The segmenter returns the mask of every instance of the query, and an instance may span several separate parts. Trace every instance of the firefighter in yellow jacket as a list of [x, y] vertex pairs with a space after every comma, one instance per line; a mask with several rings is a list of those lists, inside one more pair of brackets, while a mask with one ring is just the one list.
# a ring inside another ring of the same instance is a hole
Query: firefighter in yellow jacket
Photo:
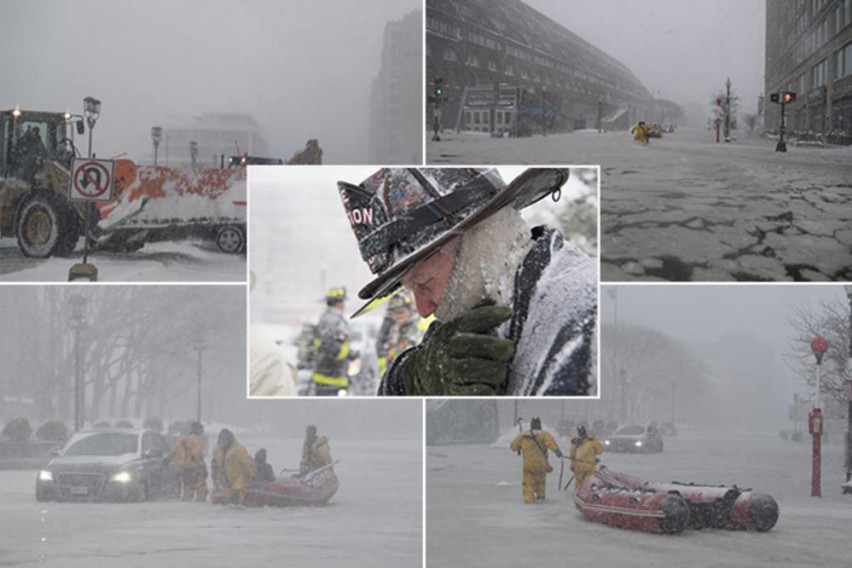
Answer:
[[563, 455], [552, 435], [548, 432], [541, 430], [541, 422], [539, 418], [532, 418], [529, 431], [522, 432], [510, 443], [510, 448], [523, 456], [523, 471], [522, 490], [524, 502], [528, 504], [537, 501], [544, 501], [546, 492], [546, 475], [550, 469], [548, 462], [548, 450], [553, 451], [559, 459]]
[[604, 449], [600, 441], [593, 436], [588, 435], [585, 427], [581, 425], [577, 428], [578, 436], [572, 439], [568, 456], [571, 462], [571, 470], [574, 474], [574, 491], [577, 492], [582, 482], [596, 472], [597, 456], [603, 453]]
[[201, 502], [205, 501], [207, 493], [207, 481], [208, 474], [205, 462], [202, 437], [204, 433], [202, 424], [196, 421], [192, 421], [189, 433], [182, 436], [171, 449], [171, 456], [180, 471], [181, 488], [181, 500], [186, 501], [195, 500]]
[[640, 121], [631, 128], [631, 133], [634, 133], [634, 140], [647, 144], [649, 141], [649, 128], [644, 121]]
[[315, 470], [332, 463], [332, 459], [330, 453], [330, 448], [327, 437], [317, 435], [317, 428], [313, 425], [309, 425], [306, 429], [306, 436], [303, 447], [302, 460], [300, 466], [300, 475], [303, 476]]
[[243, 446], [236, 441], [232, 432], [227, 429], [221, 429], [219, 436], [217, 446], [213, 454], [212, 467], [214, 486], [224, 492], [225, 500], [230, 503], [244, 504], [246, 489], [255, 477], [257, 472], [255, 460]]

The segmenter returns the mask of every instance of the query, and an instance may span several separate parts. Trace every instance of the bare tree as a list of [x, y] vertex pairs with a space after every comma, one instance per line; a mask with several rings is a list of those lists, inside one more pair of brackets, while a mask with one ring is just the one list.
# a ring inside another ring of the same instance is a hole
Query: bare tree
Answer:
[[786, 359], [788, 365], [804, 383], [813, 389], [815, 381], [814, 365], [815, 359], [810, 347], [811, 341], [817, 336], [822, 336], [828, 340], [829, 347], [823, 358], [821, 373], [821, 394], [824, 400], [836, 403], [826, 405], [826, 413], [831, 412], [832, 408], [842, 409], [844, 400], [844, 380], [847, 375], [847, 362], [849, 355], [849, 306], [842, 301], [822, 301], [815, 310], [807, 306], [793, 308], [789, 321], [796, 331], [797, 335], [790, 346], [790, 352]]

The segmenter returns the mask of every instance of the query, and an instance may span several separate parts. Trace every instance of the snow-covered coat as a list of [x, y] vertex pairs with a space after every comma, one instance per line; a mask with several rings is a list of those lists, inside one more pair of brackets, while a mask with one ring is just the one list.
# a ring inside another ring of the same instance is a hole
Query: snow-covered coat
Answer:
[[298, 392], [296, 386], [296, 369], [285, 358], [272, 339], [253, 329], [250, 340], [250, 396], [296, 396]]
[[335, 386], [344, 388], [348, 386], [348, 376], [347, 372], [350, 350], [349, 336], [350, 332], [348, 323], [340, 310], [329, 308], [321, 317], [316, 327], [316, 357], [313, 372], [313, 382], [323, 385]]
[[[509, 363], [507, 379], [496, 394], [517, 396], [558, 395], [587, 395], [595, 373], [595, 346], [597, 295], [597, 273], [594, 261], [571, 244], [565, 242], [560, 232], [550, 227], [537, 227], [532, 230], [533, 243], [515, 272], [509, 303], [514, 313], [511, 319], [496, 330], [498, 337], [511, 339], [515, 347], [515, 353]], [[416, 347], [401, 354], [385, 375], [379, 391], [379, 395], [407, 395], [403, 382], [402, 369]], [[431, 335], [440, 324], [435, 322], [420, 345], [427, 344]]]

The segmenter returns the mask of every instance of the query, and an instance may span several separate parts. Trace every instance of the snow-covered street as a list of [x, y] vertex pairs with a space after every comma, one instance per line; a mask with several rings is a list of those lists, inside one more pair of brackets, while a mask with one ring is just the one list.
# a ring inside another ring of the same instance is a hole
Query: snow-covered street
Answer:
[[[88, 262], [98, 268], [98, 282], [246, 282], [246, 256], [242, 254], [229, 254], [220, 252], [212, 242], [188, 240], [184, 241], [148, 243], [140, 250], [130, 253], [96, 251], [89, 255]], [[23, 282], [67, 282], [69, 270], [73, 265], [82, 262], [82, 244], [73, 257], [28, 258], [21, 253], [14, 239], [4, 237], [0, 242], [0, 280]]]
[[849, 280], [852, 276], [852, 229], [848, 227], [852, 211], [852, 147], [821, 148], [788, 144], [788, 153], [774, 152], [776, 141], [741, 134], [737, 141], [716, 144], [713, 131], [683, 129], [641, 146], [626, 132], [580, 132], [512, 139], [493, 139], [481, 134], [443, 134], [441, 142], [428, 142], [428, 163], [519, 163], [600, 164], [602, 168], [601, 193], [602, 281], [629, 281], [634, 279], [716, 281]]
[[[412, 441], [331, 439], [331, 447], [341, 488], [326, 506], [255, 509], [176, 501], [119, 504], [109, 503], [37, 503], [34, 494], [35, 471], [0, 471], [0, 566], [53, 566], [66, 568], [104, 566], [158, 567], [173, 566], [208, 568], [220, 566], [297, 566], [350, 567], [361, 565], [412, 568], [422, 566], [422, 450], [420, 444]], [[262, 446], [269, 450], [269, 461], [275, 469], [298, 467], [302, 439], [240, 439], [251, 453]]]
[[[665, 439], [665, 451], [660, 454], [603, 454], [600, 461], [609, 468], [653, 480], [736, 485], [771, 494], [781, 507], [777, 525], [765, 534], [721, 530], [687, 531], [675, 537], [617, 529], [584, 520], [570, 499], [570, 491], [557, 491], [559, 460], [551, 456], [555, 471], [548, 476], [547, 502], [540, 505], [523, 505], [521, 495], [521, 459], [506, 446], [466, 445], [431, 446], [427, 447], [427, 567], [436, 568], [456, 566], [497, 568], [527, 565], [565, 566], [580, 562], [606, 567], [633, 568], [731, 567], [852, 567], [852, 545], [849, 538], [852, 521], [852, 495], [840, 495], [840, 485], [843, 481], [843, 452], [840, 437], [823, 446], [823, 498], [810, 498], [810, 438], [801, 443], [786, 442], [771, 434], [697, 431], [681, 428], [678, 437]], [[568, 440], [559, 440], [560, 447], [566, 451]], [[572, 475], [565, 464], [564, 480]]]

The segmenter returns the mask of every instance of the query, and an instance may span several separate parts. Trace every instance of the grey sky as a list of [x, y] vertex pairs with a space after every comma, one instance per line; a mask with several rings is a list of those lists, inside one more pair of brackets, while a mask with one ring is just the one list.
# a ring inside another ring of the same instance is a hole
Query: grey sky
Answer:
[[765, 0], [718, 0], [714, 2], [690, 0], [524, 0], [530, 5], [597, 46], [629, 67], [643, 84], [654, 94], [681, 104], [694, 102], [707, 106], [712, 93], [725, 90], [725, 78], [730, 77], [744, 111], [757, 111], [757, 96], [764, 90]]
[[[648, 285], [618, 286], [618, 317], [620, 322], [656, 329], [697, 349], [729, 334], [744, 334], [768, 345], [775, 353], [775, 360], [769, 363], [781, 374], [777, 381], [777, 387], [789, 402], [793, 392], [807, 393], [807, 387], [798, 381], [783, 362], [782, 357], [790, 354], [791, 342], [796, 334], [789, 324], [794, 308], [808, 306], [817, 310], [821, 301], [847, 301], [843, 287], [839, 285]], [[610, 324], [614, 323], [614, 303], [607, 291], [611, 286], [603, 286], [601, 296], [601, 322]]]
[[[129, 151], [131, 158], [147, 157], [150, 152], [150, 126], [186, 122], [203, 112], [249, 112], [260, 123], [272, 156], [288, 158], [310, 138], [317, 138], [325, 151], [325, 163], [356, 163], [366, 161], [370, 84], [379, 71], [384, 25], [421, 6], [420, 0], [240, 0], [169, 1], [159, 0], [5, 0], [0, 5], [0, 107], [81, 112], [83, 98], [90, 95], [103, 101], [101, 116], [94, 133], [96, 153], [104, 158]], [[423, 38], [411, 38], [420, 45]]]

